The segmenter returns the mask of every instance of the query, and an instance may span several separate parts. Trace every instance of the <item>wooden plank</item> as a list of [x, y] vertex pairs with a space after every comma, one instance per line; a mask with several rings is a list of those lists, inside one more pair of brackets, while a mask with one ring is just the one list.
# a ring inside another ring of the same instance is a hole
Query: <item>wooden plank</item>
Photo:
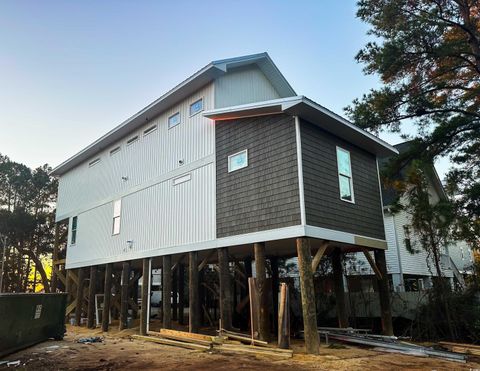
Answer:
[[271, 351], [271, 350], [267, 348], [254, 348], [246, 346], [240, 346], [233, 344], [223, 344], [218, 346], [214, 348], [220, 351], [231, 352], [251, 354], [255, 355], [268, 356], [283, 358], [291, 358], [294, 354]]
[[187, 255], [188, 254], [182, 254], [179, 258], [176, 263], [172, 265], [172, 272], [174, 272], [177, 268], [178, 266], [182, 264], [182, 262]]
[[[178, 336], [186, 338], [201, 340], [208, 341], [213, 341], [215, 337], [208, 335], [200, 334], [181, 331], [169, 329], [165, 329], [163, 328], [157, 333], [164, 335], [169, 335]], [[152, 331], [151, 331], [154, 335], [156, 333]]]
[[58, 267], [54, 265], [52, 268], [54, 271], [56, 275], [62, 282], [66, 287], [66, 278], [62, 272], [60, 271]]
[[215, 252], [215, 250], [211, 250], [209, 253], [198, 266], [198, 270], [199, 272], [208, 264], [208, 260], [209, 260], [214, 256]]
[[95, 302], [96, 286], [97, 266], [90, 266], [90, 275], [88, 291], [88, 297], [87, 320], [87, 327], [91, 329], [95, 327], [95, 320], [94, 316], [95, 312]]
[[293, 354], [293, 350], [289, 349], [283, 349], [272, 347], [260, 347], [253, 345], [248, 345], [240, 343], [233, 343], [225, 342], [227, 343], [222, 343], [222, 345], [227, 345], [227, 347], [238, 347], [257, 350], [260, 351], [265, 351], [278, 353], [291, 355]]
[[382, 275], [376, 263], [372, 257], [367, 249], [363, 248], [362, 247], [362, 251], [364, 255], [369, 263], [376, 276], [378, 280], [380, 280], [382, 279]]
[[390, 298], [390, 293], [387, 272], [386, 259], [385, 254], [385, 250], [376, 249], [374, 252], [376, 264], [380, 272], [382, 279], [378, 279], [378, 289], [380, 304], [382, 323], [383, 335], [390, 336], [394, 336], [393, 327], [392, 314]]
[[110, 317], [111, 299], [112, 281], [112, 277], [113, 263], [107, 263], [105, 268], [104, 287], [104, 301], [102, 315], [102, 330], [106, 333], [108, 330]]
[[185, 294], [184, 290], [185, 286], [185, 268], [184, 264], [180, 264], [178, 267], [178, 319], [178, 323], [181, 325], [185, 324], [184, 323], [184, 318], [185, 298]]
[[329, 241], [324, 241], [319, 248], [316, 253], [312, 261], [312, 270], [315, 274], [316, 270], [317, 272], [318, 266], [325, 252], [329, 245]]
[[209, 346], [202, 345], [172, 340], [156, 337], [150, 336], [134, 335], [130, 336], [134, 339], [136, 339], [151, 342], [158, 343], [158, 344], [174, 346], [190, 349], [197, 350], [208, 350], [212, 348]]
[[67, 316], [76, 308], [77, 300], [75, 299], [71, 302], [73, 303], [70, 303], [66, 309], [66, 313], [64, 314]]
[[286, 283], [281, 283], [280, 296], [279, 300], [278, 323], [278, 347], [282, 349], [290, 349], [290, 319], [289, 296], [288, 287]]
[[80, 326], [82, 311], [83, 304], [84, 300], [84, 276], [85, 272], [84, 268], [79, 268], [78, 271], [78, 280], [76, 298], [78, 304], [77, 305], [75, 309], [75, 324], [76, 326]]
[[64, 265], [66, 263], [66, 259], [57, 259], [59, 260], [55, 260], [53, 261], [53, 265]]
[[164, 338], [172, 340], [180, 341], [197, 344], [208, 346], [210, 346], [213, 344], [213, 340], [209, 340], [197, 339], [186, 336], [180, 335], [150, 331], [148, 331], [147, 335], [152, 336], [154, 336], [162, 338]]

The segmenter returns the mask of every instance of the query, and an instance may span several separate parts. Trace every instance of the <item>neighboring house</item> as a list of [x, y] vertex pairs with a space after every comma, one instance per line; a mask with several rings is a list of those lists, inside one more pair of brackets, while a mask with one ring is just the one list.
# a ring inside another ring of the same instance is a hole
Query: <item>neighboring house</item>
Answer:
[[[212, 62], [148, 106], [54, 169], [53, 174], [59, 177], [56, 222], [69, 224], [65, 268], [72, 275], [75, 268], [90, 267], [92, 281], [98, 265], [106, 265], [105, 269], [122, 270], [122, 283], [126, 287], [131, 266], [136, 271], [162, 267], [163, 287], [162, 297], [171, 296], [172, 264], [189, 264], [189, 295], [198, 296], [198, 259], [219, 264], [219, 303], [232, 303], [228, 270], [229, 261], [255, 258], [255, 264], [264, 266], [260, 271], [265, 272], [265, 258], [304, 256], [302, 261], [309, 262], [313, 252], [318, 261], [322, 254], [330, 255], [335, 262], [337, 306], [342, 325], [347, 326], [344, 308], [340, 253], [364, 250], [374, 251], [377, 262], [371, 265], [384, 269], [386, 242], [385, 236], [377, 158], [399, 153], [392, 146], [305, 97], [297, 95], [266, 53]], [[384, 333], [393, 334], [385, 276], [378, 274]], [[311, 263], [300, 265], [300, 280], [308, 298], [314, 298]], [[309, 313], [315, 312], [315, 302], [311, 300], [312, 309], [304, 310], [304, 327], [316, 334], [317, 322]], [[229, 329], [232, 306], [220, 305], [221, 323]], [[198, 314], [196, 309], [189, 310], [191, 331], [197, 331]], [[163, 321], [170, 327], [170, 306], [164, 300]], [[75, 316], [80, 323], [81, 306], [77, 306]], [[262, 314], [269, 311], [266, 301], [262, 301]], [[125, 305], [121, 312], [121, 324], [125, 323]], [[83, 294], [79, 283], [77, 296]], [[122, 295], [129, 295], [129, 289], [125, 288]], [[122, 298], [122, 303], [127, 303], [129, 298]], [[260, 332], [270, 328], [263, 325]]]
[[[382, 189], [384, 208], [384, 219], [385, 231], [388, 248], [386, 252], [387, 266], [392, 290], [397, 292], [410, 291], [418, 291], [430, 288], [432, 284], [431, 277], [437, 275], [433, 260], [416, 240], [416, 236], [410, 225], [410, 217], [406, 211], [401, 211], [393, 213], [391, 207], [396, 200], [397, 196], [394, 191]], [[450, 280], [451, 284], [454, 285], [454, 277], [460, 285], [464, 285], [463, 275], [470, 273], [473, 260], [472, 251], [464, 241], [459, 241], [443, 247], [441, 254], [441, 264], [443, 275]], [[430, 202], [435, 203], [447, 197], [434, 167], [433, 168], [433, 176], [429, 177], [429, 188]], [[357, 253], [354, 262], [348, 265], [347, 271], [353, 274], [373, 275], [373, 273], [365, 258]], [[408, 149], [408, 141], [395, 146], [400, 153]], [[409, 200], [402, 195], [400, 203], [405, 204]], [[362, 285], [368, 289], [369, 285], [368, 280]], [[388, 158], [379, 162], [385, 164]], [[417, 251], [412, 254], [411, 249]]]

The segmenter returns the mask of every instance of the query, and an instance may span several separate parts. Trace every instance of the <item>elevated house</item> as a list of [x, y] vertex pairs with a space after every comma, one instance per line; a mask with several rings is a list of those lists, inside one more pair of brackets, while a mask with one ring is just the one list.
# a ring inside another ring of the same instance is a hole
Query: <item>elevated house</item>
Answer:
[[[65, 261], [60, 260], [69, 274], [64, 278], [70, 291], [78, 293], [68, 310], [73, 310], [78, 324], [83, 309], [87, 313], [88, 323], [92, 323], [92, 299], [87, 309], [83, 308], [83, 287], [88, 268], [90, 272], [89, 297], [104, 291], [107, 310], [116, 299], [110, 299], [112, 271], [122, 273], [120, 316], [120, 327], [125, 325], [128, 304], [133, 307], [127, 282], [142, 275], [147, 278], [152, 267], [163, 270], [163, 298], [172, 296], [172, 276], [175, 290], [184, 292], [183, 282], [171, 273], [188, 268], [188, 294], [163, 301], [163, 327], [171, 327], [172, 307], [182, 306], [179, 321], [183, 321], [184, 297], [188, 296], [189, 331], [199, 332], [200, 310], [198, 265], [202, 269], [207, 263], [218, 264], [220, 318], [223, 327], [231, 327], [233, 304], [236, 300], [232, 281], [236, 277], [228, 266], [241, 265], [247, 278], [250, 270], [247, 263], [254, 258], [260, 297], [266, 291], [278, 292], [278, 278], [274, 268], [276, 258], [298, 256], [306, 342], [309, 352], [318, 352], [318, 341], [312, 273], [322, 255], [329, 255], [336, 263], [343, 252], [372, 251], [375, 258], [370, 261], [378, 275], [385, 333], [392, 333], [385, 269], [386, 240], [377, 159], [397, 153], [395, 148], [304, 96], [298, 96], [267, 54], [263, 53], [212, 62], [53, 170], [59, 181], [56, 222], [68, 224], [68, 241]], [[336, 282], [339, 321], [343, 327], [348, 323], [342, 307], [344, 291], [340, 264], [334, 264], [340, 277]], [[141, 332], [148, 326], [148, 285], [142, 284]], [[265, 259], [270, 260], [273, 291], [265, 288]], [[267, 316], [260, 314], [260, 337], [268, 337]], [[98, 271], [105, 275], [105, 288], [97, 289], [99, 277]], [[261, 299], [261, 313], [267, 313], [271, 305]]]

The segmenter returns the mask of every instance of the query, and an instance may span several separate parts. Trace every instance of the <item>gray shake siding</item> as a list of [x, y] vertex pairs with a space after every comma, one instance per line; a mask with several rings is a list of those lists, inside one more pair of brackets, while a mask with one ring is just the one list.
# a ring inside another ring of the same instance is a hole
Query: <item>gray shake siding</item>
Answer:
[[[301, 224], [296, 147], [295, 126], [293, 117], [281, 114], [223, 121], [216, 121], [216, 170], [217, 181], [216, 186], [217, 238]], [[228, 156], [248, 148], [248, 167], [228, 173]]]
[[[380, 196], [375, 155], [358, 148], [306, 121], [301, 120], [301, 130], [306, 218], [306, 224], [325, 228], [334, 229], [380, 239], [385, 239], [381, 200]], [[342, 201], [339, 197], [339, 191], [336, 154], [336, 145], [350, 151], [352, 169], [355, 204]]]

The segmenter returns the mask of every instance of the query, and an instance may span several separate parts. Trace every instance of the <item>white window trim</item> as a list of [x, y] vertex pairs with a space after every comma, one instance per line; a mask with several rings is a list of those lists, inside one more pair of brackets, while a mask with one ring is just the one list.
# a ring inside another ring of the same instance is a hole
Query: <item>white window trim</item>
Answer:
[[[228, 173], [229, 173], [243, 169], [247, 167], [248, 167], [248, 149], [244, 149], [228, 156], [227, 162], [228, 164]], [[232, 170], [230, 164], [230, 159], [235, 156], [240, 154], [242, 153], [245, 152], [246, 156], [246, 162], [245, 166]]]
[[[205, 104], [204, 98], [203, 96], [195, 100], [190, 104], [189, 105], [188, 109], [189, 117], [192, 117], [204, 111], [205, 107], [204, 102]], [[193, 114], [191, 114], [191, 106], [201, 100], [202, 102], [202, 109], [198, 111]]]
[[[71, 225], [70, 238], [70, 246], [75, 246], [77, 241], [78, 233], [77, 234], [78, 228], [78, 215], [76, 215], [72, 217]], [[76, 218], [77, 222], [77, 224], [75, 230], [73, 229], [73, 219]], [[75, 231], [75, 240], [73, 243], [72, 240], [73, 233]]]
[[[177, 111], [177, 112], [169, 116], [168, 117], [167, 122], [168, 130], [172, 129], [177, 126], [181, 124], [181, 115], [180, 111]], [[179, 120], [176, 124], [171, 126], [170, 123], [170, 119], [177, 115], [179, 116]]]
[[[337, 173], [339, 188], [339, 196], [340, 200], [350, 203], [355, 204], [355, 200], [354, 189], [353, 181], [352, 162], [351, 155], [350, 151], [338, 146], [336, 146], [336, 152], [335, 152], [337, 160]], [[348, 154], [349, 158], [349, 160], [350, 176], [345, 175], [340, 173], [340, 166], [339, 162], [338, 153], [339, 150], [344, 152]], [[350, 186], [351, 190], [352, 200], [343, 199], [341, 195], [340, 175], [348, 178], [350, 182]]]
[[[122, 198], [113, 201], [113, 208], [112, 227], [112, 236], [115, 236], [120, 234], [121, 230], [121, 223], [122, 205]], [[119, 221], [119, 226], [118, 231], [119, 232], [115, 233], [115, 220], [118, 219]], [[115, 211], [115, 204], [118, 202], [120, 206], [119, 205], [118, 215]]]

